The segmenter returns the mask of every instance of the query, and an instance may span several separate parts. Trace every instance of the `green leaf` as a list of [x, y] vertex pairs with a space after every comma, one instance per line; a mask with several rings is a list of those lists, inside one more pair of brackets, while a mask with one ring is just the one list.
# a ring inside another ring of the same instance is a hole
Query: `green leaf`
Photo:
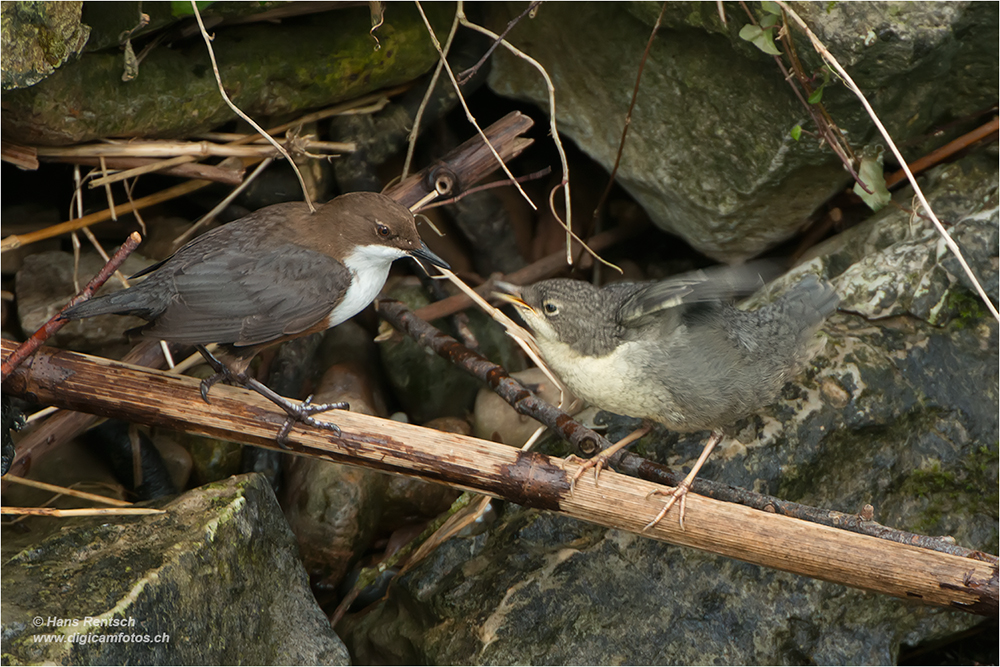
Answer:
[[768, 29], [772, 27], [778, 23], [779, 17], [773, 14], [765, 16], [761, 19], [759, 24], [762, 29]]
[[822, 100], [824, 87], [823, 85], [815, 90], [809, 95], [808, 100], [809, 104], [818, 104]]
[[862, 159], [858, 174], [859, 178], [871, 192], [871, 195], [863, 189], [859, 183], [855, 183], [853, 190], [873, 211], [878, 211], [891, 201], [891, 196], [886, 187], [883, 169], [883, 155], [884, 149], [880, 146], [866, 147], [862, 154]]
[[777, 3], [772, 1], [765, 0], [761, 2], [761, 8], [769, 14], [776, 15], [780, 16], [781, 12], [781, 8]]
[[795, 125], [790, 131], [790, 135], [795, 141], [799, 141], [802, 133], [802, 129], [801, 125]]
[[[194, 13], [190, 1], [186, 0], [172, 0], [171, 5], [171, 11], [173, 16], [178, 18], [193, 15]], [[197, 4], [199, 12], [202, 12], [214, 2], [210, 1], [198, 1]]]
[[758, 26], [751, 24], [747, 24], [740, 30], [739, 37], [753, 44], [764, 53], [771, 55], [781, 55], [781, 53], [776, 47], [773, 41], [773, 36], [771, 32], [763, 30]]

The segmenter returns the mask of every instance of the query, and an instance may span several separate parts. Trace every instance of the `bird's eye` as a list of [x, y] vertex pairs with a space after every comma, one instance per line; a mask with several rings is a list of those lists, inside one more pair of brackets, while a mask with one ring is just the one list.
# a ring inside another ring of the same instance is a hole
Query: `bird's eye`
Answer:
[[559, 310], [557, 305], [550, 301], [543, 303], [543, 307], [545, 311], [545, 313], [549, 315], [553, 315], [557, 314]]
[[390, 235], [390, 231], [389, 227], [381, 223], [377, 223], [376, 228], [377, 234], [382, 237], [387, 237]]

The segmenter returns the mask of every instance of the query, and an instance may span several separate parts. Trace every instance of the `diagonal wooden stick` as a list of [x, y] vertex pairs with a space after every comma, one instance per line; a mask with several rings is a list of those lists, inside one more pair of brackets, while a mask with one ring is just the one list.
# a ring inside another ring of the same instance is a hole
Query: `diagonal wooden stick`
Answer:
[[[337, 413], [342, 437], [319, 429], [296, 426], [289, 436], [289, 445], [296, 454], [418, 477], [607, 526], [773, 568], [914, 601], [984, 615], [997, 615], [998, 601], [995, 556], [982, 556], [991, 562], [946, 554], [857, 534], [694, 495], [687, 496], [688, 524], [683, 532], [674, 522], [662, 522], [643, 534], [643, 527], [663, 504], [646, 497], [657, 485], [605, 471], [599, 489], [585, 477], [571, 494], [569, 486], [576, 467], [536, 452], [524, 452], [504, 445], [350, 412]], [[19, 396], [31, 395], [40, 402], [164, 428], [191, 432], [278, 450], [272, 433], [284, 420], [265, 399], [243, 389], [217, 386], [210, 406], [201, 401], [198, 379], [179, 377], [71, 352], [43, 348], [4, 383], [4, 390]], [[2, 340], [3, 353], [13, 349], [13, 342]]]

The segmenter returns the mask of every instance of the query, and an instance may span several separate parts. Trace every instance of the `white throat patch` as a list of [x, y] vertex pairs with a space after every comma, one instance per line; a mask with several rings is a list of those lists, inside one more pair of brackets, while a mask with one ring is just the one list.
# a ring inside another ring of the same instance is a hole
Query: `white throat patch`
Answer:
[[373, 301], [383, 287], [392, 261], [408, 255], [404, 251], [398, 248], [380, 245], [357, 246], [343, 261], [351, 274], [352, 280], [342, 300], [328, 316], [328, 327], [336, 326], [357, 314]]

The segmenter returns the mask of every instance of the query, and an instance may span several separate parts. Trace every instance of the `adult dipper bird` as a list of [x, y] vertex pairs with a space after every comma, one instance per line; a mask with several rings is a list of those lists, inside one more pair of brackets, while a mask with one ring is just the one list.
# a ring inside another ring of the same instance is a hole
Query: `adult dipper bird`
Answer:
[[[293, 420], [338, 431], [336, 426], [312, 419], [311, 415], [330, 409], [343, 408], [344, 404], [315, 405], [291, 402], [245, 374], [251, 360], [262, 348], [333, 327], [360, 312], [379, 294], [394, 259], [410, 256], [447, 268], [448, 264], [429, 250], [419, 237], [413, 215], [405, 207], [380, 193], [358, 192], [339, 196], [311, 213], [304, 202], [271, 205], [192, 240], [169, 258], [151, 266], [132, 277], [147, 276], [143, 282], [124, 290], [87, 301], [64, 311], [63, 319], [77, 319], [109, 314], [136, 315], [149, 321], [137, 330], [145, 336], [196, 346], [217, 373], [201, 383], [201, 395], [207, 403], [208, 389], [222, 378], [258, 392], [281, 407], [290, 417], [278, 437], [281, 444]], [[210, 343], [225, 344], [230, 363], [222, 363], [203, 347]]]
[[[740, 311], [726, 301], [734, 295], [752, 291], [753, 282], [748, 266], [695, 272], [654, 283], [614, 283], [599, 289], [583, 281], [561, 279], [545, 280], [523, 288], [499, 282], [500, 296], [515, 305], [534, 335], [545, 360], [575, 394], [599, 408], [615, 413], [652, 420], [679, 432], [713, 431], [693, 470], [674, 491], [664, 510], [646, 527], [654, 525], [681, 499], [680, 521], [683, 528], [684, 496], [722, 434], [719, 429], [771, 403], [805, 357], [805, 344], [839, 300], [832, 288], [810, 274], [773, 303], [754, 311]], [[604, 459], [621, 447], [616, 445], [601, 455]]]

